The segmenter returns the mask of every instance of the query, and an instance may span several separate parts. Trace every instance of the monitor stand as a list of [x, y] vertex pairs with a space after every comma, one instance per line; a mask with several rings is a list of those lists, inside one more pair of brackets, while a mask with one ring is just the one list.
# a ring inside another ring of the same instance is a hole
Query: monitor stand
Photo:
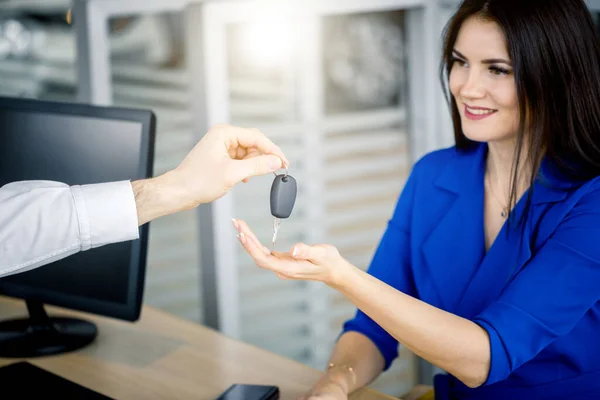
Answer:
[[24, 358], [37, 357], [58, 354], [77, 350], [91, 343], [97, 335], [97, 329], [95, 324], [75, 318], [49, 317], [46, 312], [42, 303], [34, 300], [25, 300], [30, 318], [0, 321], [0, 357], [11, 358]]

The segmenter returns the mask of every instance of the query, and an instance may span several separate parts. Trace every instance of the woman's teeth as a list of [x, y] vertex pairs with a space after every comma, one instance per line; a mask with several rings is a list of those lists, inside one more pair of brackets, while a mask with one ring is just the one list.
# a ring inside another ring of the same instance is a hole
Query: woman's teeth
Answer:
[[495, 112], [495, 110], [486, 110], [472, 109], [468, 107], [467, 108], [467, 112], [468, 110], [471, 114], [478, 115], [486, 115]]

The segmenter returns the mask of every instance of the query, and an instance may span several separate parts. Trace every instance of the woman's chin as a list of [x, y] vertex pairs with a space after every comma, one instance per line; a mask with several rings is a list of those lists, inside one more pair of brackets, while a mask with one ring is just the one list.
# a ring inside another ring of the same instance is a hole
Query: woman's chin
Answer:
[[490, 132], [490, 130], [472, 129], [463, 129], [463, 133], [469, 140], [477, 142], [501, 142], [514, 137], [514, 135], [507, 134], [503, 132]]
[[472, 141], [479, 142], [488, 142], [492, 140], [494, 140], [493, 135], [490, 135], [489, 132], [479, 132], [467, 131], [463, 130], [465, 137]]

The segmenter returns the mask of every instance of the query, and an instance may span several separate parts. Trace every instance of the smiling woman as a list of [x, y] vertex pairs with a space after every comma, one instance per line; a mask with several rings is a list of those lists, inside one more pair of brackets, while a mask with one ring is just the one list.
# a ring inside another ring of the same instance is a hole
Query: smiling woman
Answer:
[[345, 323], [326, 372], [307, 395], [339, 400], [355, 389], [370, 383], [397, 358], [399, 343], [446, 372], [435, 378], [435, 399], [531, 399], [600, 398], [600, 346], [596, 346], [600, 323], [600, 248], [597, 244], [600, 230], [600, 48], [591, 16], [582, 0], [465, 0], [446, 27], [441, 77], [450, 99], [456, 143], [453, 147], [429, 153], [415, 164], [367, 272], [351, 264], [331, 245], [297, 243], [288, 253], [273, 253], [261, 245], [244, 221], [234, 221], [242, 245], [260, 267], [274, 271], [280, 278], [320, 281], [335, 289], [357, 306], [356, 316]]
[[[509, 197], [509, 187], [506, 183], [510, 165], [509, 161], [514, 155], [516, 133], [519, 128], [519, 104], [512, 65], [503, 31], [495, 21], [480, 14], [467, 18], [461, 27], [451, 52], [449, 87], [460, 116], [462, 135], [473, 142], [487, 142], [491, 149], [488, 156], [488, 166], [485, 177], [486, 188], [492, 196], [486, 197], [490, 204], [486, 204], [486, 210], [489, 214], [486, 220], [486, 250], [491, 246], [511, 208]], [[516, 187], [518, 197], [522, 196], [528, 186], [521, 173], [520, 185]], [[496, 179], [492, 182], [492, 174]]]

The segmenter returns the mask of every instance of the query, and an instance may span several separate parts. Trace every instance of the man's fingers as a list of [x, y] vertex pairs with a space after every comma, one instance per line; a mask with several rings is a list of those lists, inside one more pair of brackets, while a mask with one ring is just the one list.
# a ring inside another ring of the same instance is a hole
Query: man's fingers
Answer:
[[281, 149], [265, 136], [262, 132], [257, 129], [249, 129], [226, 125], [214, 127], [218, 130], [221, 129], [227, 134], [229, 148], [241, 146], [247, 148], [255, 148], [264, 154], [269, 154], [278, 156], [285, 164], [289, 166], [289, 161], [283, 153]]
[[231, 173], [233, 174], [232, 178], [237, 182], [238, 182], [253, 176], [257, 176], [266, 174], [279, 170], [283, 165], [280, 157], [272, 155], [262, 155], [259, 156], [242, 160], [237, 160], [233, 162], [232, 170]]
[[[261, 153], [256, 149], [251, 149], [246, 153], [245, 149], [243, 152], [244, 156], [240, 158], [240, 152], [238, 152], [237, 156], [231, 158], [236, 158], [237, 160], [248, 159], [256, 157], [261, 156]], [[250, 180], [250, 177], [246, 177], [248, 178], [243, 178], [241, 182], [246, 183]]]

